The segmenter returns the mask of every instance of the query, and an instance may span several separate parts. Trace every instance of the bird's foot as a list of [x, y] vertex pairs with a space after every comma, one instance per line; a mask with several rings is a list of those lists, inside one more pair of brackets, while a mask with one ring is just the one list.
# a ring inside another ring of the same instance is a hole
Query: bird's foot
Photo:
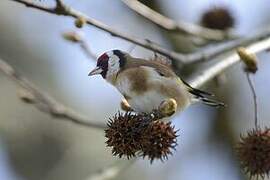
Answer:
[[158, 109], [163, 116], [166, 117], [172, 116], [177, 110], [177, 103], [175, 99], [171, 98], [169, 99], [165, 99], [167, 100], [162, 101], [158, 108]]
[[133, 111], [133, 110], [128, 103], [126, 99], [122, 99], [121, 104], [120, 105], [122, 110], [125, 111]]

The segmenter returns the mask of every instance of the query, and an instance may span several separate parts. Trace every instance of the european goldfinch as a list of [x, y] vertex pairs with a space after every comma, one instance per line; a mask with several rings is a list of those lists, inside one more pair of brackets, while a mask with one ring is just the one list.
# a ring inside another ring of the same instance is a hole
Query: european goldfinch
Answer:
[[177, 111], [181, 111], [191, 104], [201, 101], [205, 104], [216, 107], [222, 106], [225, 104], [206, 98], [212, 94], [191, 87], [191, 86], [177, 76], [170, 67], [163, 64], [157, 61], [150, 61], [130, 56], [129, 54], [119, 50], [113, 50], [103, 53], [98, 59], [96, 68], [89, 73], [89, 76], [100, 74], [104, 79], [118, 89], [130, 106], [135, 112], [142, 112], [147, 113], [159, 107], [159, 105], [167, 99], [174, 99], [177, 104]]

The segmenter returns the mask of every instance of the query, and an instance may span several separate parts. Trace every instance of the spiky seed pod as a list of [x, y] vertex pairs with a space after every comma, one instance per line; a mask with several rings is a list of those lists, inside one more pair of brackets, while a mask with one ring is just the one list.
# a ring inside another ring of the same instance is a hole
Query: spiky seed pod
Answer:
[[142, 156], [144, 157], [148, 157], [151, 163], [152, 163], [154, 159], [159, 159], [163, 161], [169, 157], [167, 156], [172, 154], [172, 149], [175, 149], [177, 142], [176, 136], [177, 138], [176, 132], [178, 132], [174, 130], [174, 127], [172, 127], [170, 122], [156, 121], [154, 121], [146, 128], [143, 134], [142, 143]]
[[148, 157], [152, 164], [154, 159], [161, 159], [162, 161], [167, 158], [169, 154], [172, 154], [171, 150], [174, 149], [177, 144], [176, 141], [176, 132], [169, 121], [168, 123], [161, 121], [157, 120], [164, 117], [158, 110], [153, 110], [152, 113], [133, 114], [130, 112], [121, 113], [117, 113], [108, 123], [108, 127], [105, 131], [105, 136], [108, 140], [106, 142], [108, 147], [112, 147], [112, 154], [121, 158], [123, 156], [127, 157], [128, 159], [135, 156], [138, 153], [142, 154], [143, 157]]
[[121, 158], [123, 156], [127, 156], [125, 157], [130, 158], [136, 155], [136, 151], [137, 152], [140, 150], [142, 133], [144, 132], [145, 127], [147, 127], [150, 122], [145, 118], [142, 118], [141, 115], [136, 115], [129, 112], [125, 112], [127, 113], [119, 113], [114, 116], [108, 123], [108, 127], [105, 131], [105, 137], [109, 139], [106, 141], [107, 145], [107, 146], [112, 147], [112, 153], [113, 155], [117, 155]]
[[206, 27], [213, 29], [224, 30], [226, 30], [234, 26], [234, 18], [231, 13], [227, 8], [221, 7], [215, 7], [211, 9], [210, 9], [203, 14], [201, 18], [201, 24]]
[[241, 164], [245, 171], [252, 177], [260, 177], [258, 176], [264, 177], [265, 175], [269, 175], [270, 169], [270, 129], [268, 128], [264, 130], [258, 129], [254, 129], [248, 132], [246, 137], [241, 137], [241, 139], [236, 148], [236, 151], [239, 158]]

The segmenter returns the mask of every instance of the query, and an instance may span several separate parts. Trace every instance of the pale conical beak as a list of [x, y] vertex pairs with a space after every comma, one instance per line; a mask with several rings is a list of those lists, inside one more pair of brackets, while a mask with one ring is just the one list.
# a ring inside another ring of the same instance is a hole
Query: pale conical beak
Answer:
[[97, 67], [91, 71], [88, 75], [89, 76], [98, 75], [96, 74], [101, 74], [103, 70], [99, 67]]

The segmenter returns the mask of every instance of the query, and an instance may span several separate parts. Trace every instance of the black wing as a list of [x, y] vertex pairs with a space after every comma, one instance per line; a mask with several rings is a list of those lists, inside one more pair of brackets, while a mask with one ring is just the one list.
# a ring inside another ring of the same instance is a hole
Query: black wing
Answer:
[[200, 97], [204, 97], [204, 95], [210, 96], [214, 96], [214, 94], [207, 92], [197, 89], [196, 89], [192, 87], [186, 82], [182, 79], [181, 79], [184, 84], [188, 87], [190, 93], [196, 96]]
[[189, 85], [188, 83], [181, 79], [183, 83], [187, 86], [189, 92], [195, 96], [195, 98], [196, 98], [205, 104], [211, 106], [218, 107], [225, 106], [225, 104], [216, 100], [210, 99], [205, 96], [215, 96], [211, 93], [207, 92], [197, 89], [194, 88]]

